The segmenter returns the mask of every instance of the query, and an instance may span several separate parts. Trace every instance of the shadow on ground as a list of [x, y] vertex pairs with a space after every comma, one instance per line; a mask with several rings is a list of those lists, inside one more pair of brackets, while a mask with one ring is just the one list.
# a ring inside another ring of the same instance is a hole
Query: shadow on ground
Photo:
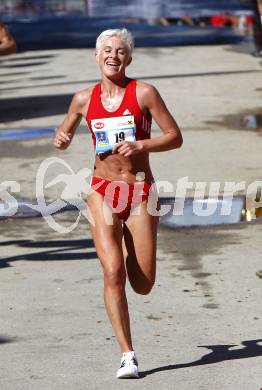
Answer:
[[[19, 121], [17, 120], [36, 118], [64, 114], [68, 108], [73, 95], [71, 94], [60, 94], [62, 95], [39, 96], [31, 96], [10, 98], [0, 99], [1, 110], [0, 115], [0, 121], [2, 122]], [[149, 80], [194, 77], [207, 76], [219, 76], [223, 75], [255, 73], [262, 72], [257, 70], [240, 70], [236, 71], [223, 71], [202, 73], [158, 75], [150, 75], [141, 77], [137, 77], [137, 79]], [[55, 82], [46, 84], [22, 85], [20, 87], [21, 89], [34, 88], [38, 89], [44, 87], [49, 87], [80, 84], [84, 85], [97, 83], [99, 80], [93, 79], [95, 80], [87, 80], [63, 82]], [[14, 87], [10, 87], [2, 90], [4, 92], [13, 90], [18, 91], [19, 89], [19, 84]]]
[[45, 250], [40, 251], [31, 253], [25, 252], [15, 256], [0, 258], [0, 268], [10, 267], [10, 263], [16, 261], [20, 260], [33, 261], [56, 261], [79, 260], [85, 260], [96, 259], [97, 255], [95, 249], [91, 252], [87, 252], [86, 249], [94, 248], [93, 240], [89, 239], [83, 239], [81, 240], [60, 240], [44, 241], [22, 240], [13, 240], [7, 241], [0, 243], [0, 247], [11, 246], [15, 246], [22, 249], [26, 248], [31, 249], [35, 249], [44, 248]]
[[258, 343], [262, 343], [262, 339], [255, 340], [250, 340], [241, 342], [242, 348], [233, 349], [231, 348], [238, 346], [233, 344], [227, 345], [216, 345], [198, 346], [201, 348], [206, 348], [212, 351], [205, 355], [200, 359], [196, 361], [190, 363], [176, 364], [159, 367], [149, 370], [140, 372], [140, 377], [144, 377], [158, 372], [198, 366], [217, 363], [224, 361], [231, 360], [243, 359], [255, 357], [262, 356], [262, 346]]
[[3, 344], [11, 343], [17, 341], [17, 338], [16, 337], [10, 338], [12, 337], [4, 336], [0, 335], [0, 345]]
[[49, 116], [62, 114], [66, 113], [68, 107], [72, 98], [72, 94], [66, 94], [62, 95], [40, 96], [35, 96], [16, 98], [3, 99], [0, 103], [1, 106], [0, 119], [1, 122], [17, 121], [18, 120], [36, 118]]

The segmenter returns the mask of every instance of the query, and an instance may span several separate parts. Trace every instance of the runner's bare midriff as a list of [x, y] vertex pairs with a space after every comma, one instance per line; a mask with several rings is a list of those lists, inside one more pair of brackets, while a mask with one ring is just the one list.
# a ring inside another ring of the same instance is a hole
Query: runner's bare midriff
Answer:
[[146, 176], [139, 175], [143, 181], [150, 183], [154, 181], [153, 177], [149, 163], [149, 153], [143, 153], [145, 154], [135, 155], [132, 157], [125, 157], [118, 154], [102, 155], [97, 156], [95, 162], [94, 172], [94, 176], [100, 177], [112, 181], [124, 181], [127, 183], [134, 183], [139, 179], [135, 176], [139, 173], [143, 172]]

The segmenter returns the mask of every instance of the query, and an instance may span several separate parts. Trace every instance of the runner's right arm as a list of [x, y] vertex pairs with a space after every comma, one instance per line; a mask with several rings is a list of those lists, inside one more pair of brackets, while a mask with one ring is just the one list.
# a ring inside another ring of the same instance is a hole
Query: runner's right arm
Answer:
[[54, 146], [59, 149], [62, 150], [66, 149], [70, 144], [77, 128], [79, 125], [83, 116], [85, 116], [87, 103], [90, 97], [90, 93], [89, 89], [85, 90], [79, 92], [75, 94], [72, 100], [65, 118], [61, 125], [57, 128], [54, 139]]

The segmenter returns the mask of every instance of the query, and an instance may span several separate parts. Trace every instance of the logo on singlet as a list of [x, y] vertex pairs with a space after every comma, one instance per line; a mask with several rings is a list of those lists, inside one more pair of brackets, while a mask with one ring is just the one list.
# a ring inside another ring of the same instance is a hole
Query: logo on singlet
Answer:
[[97, 129], [101, 129], [106, 125], [102, 122], [98, 122], [96, 123], [95, 123], [94, 127]]
[[131, 115], [131, 113], [127, 108], [123, 113], [123, 115]]

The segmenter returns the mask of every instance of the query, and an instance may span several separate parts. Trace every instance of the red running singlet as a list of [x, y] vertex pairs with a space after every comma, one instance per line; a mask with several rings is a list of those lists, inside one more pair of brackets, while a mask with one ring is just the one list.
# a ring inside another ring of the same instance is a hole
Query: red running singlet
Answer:
[[101, 83], [96, 84], [93, 90], [91, 95], [89, 107], [87, 113], [86, 118], [89, 130], [92, 134], [92, 137], [95, 147], [96, 143], [96, 138], [94, 133], [92, 129], [91, 121], [93, 120], [126, 116], [130, 115], [134, 117], [136, 128], [136, 140], [141, 140], [150, 138], [151, 132], [151, 126], [152, 120], [151, 116], [145, 116], [138, 105], [136, 93], [136, 87], [137, 83], [135, 79], [130, 80], [126, 87], [125, 93], [121, 103], [118, 109], [112, 112], [105, 109], [102, 103], [101, 98]]

